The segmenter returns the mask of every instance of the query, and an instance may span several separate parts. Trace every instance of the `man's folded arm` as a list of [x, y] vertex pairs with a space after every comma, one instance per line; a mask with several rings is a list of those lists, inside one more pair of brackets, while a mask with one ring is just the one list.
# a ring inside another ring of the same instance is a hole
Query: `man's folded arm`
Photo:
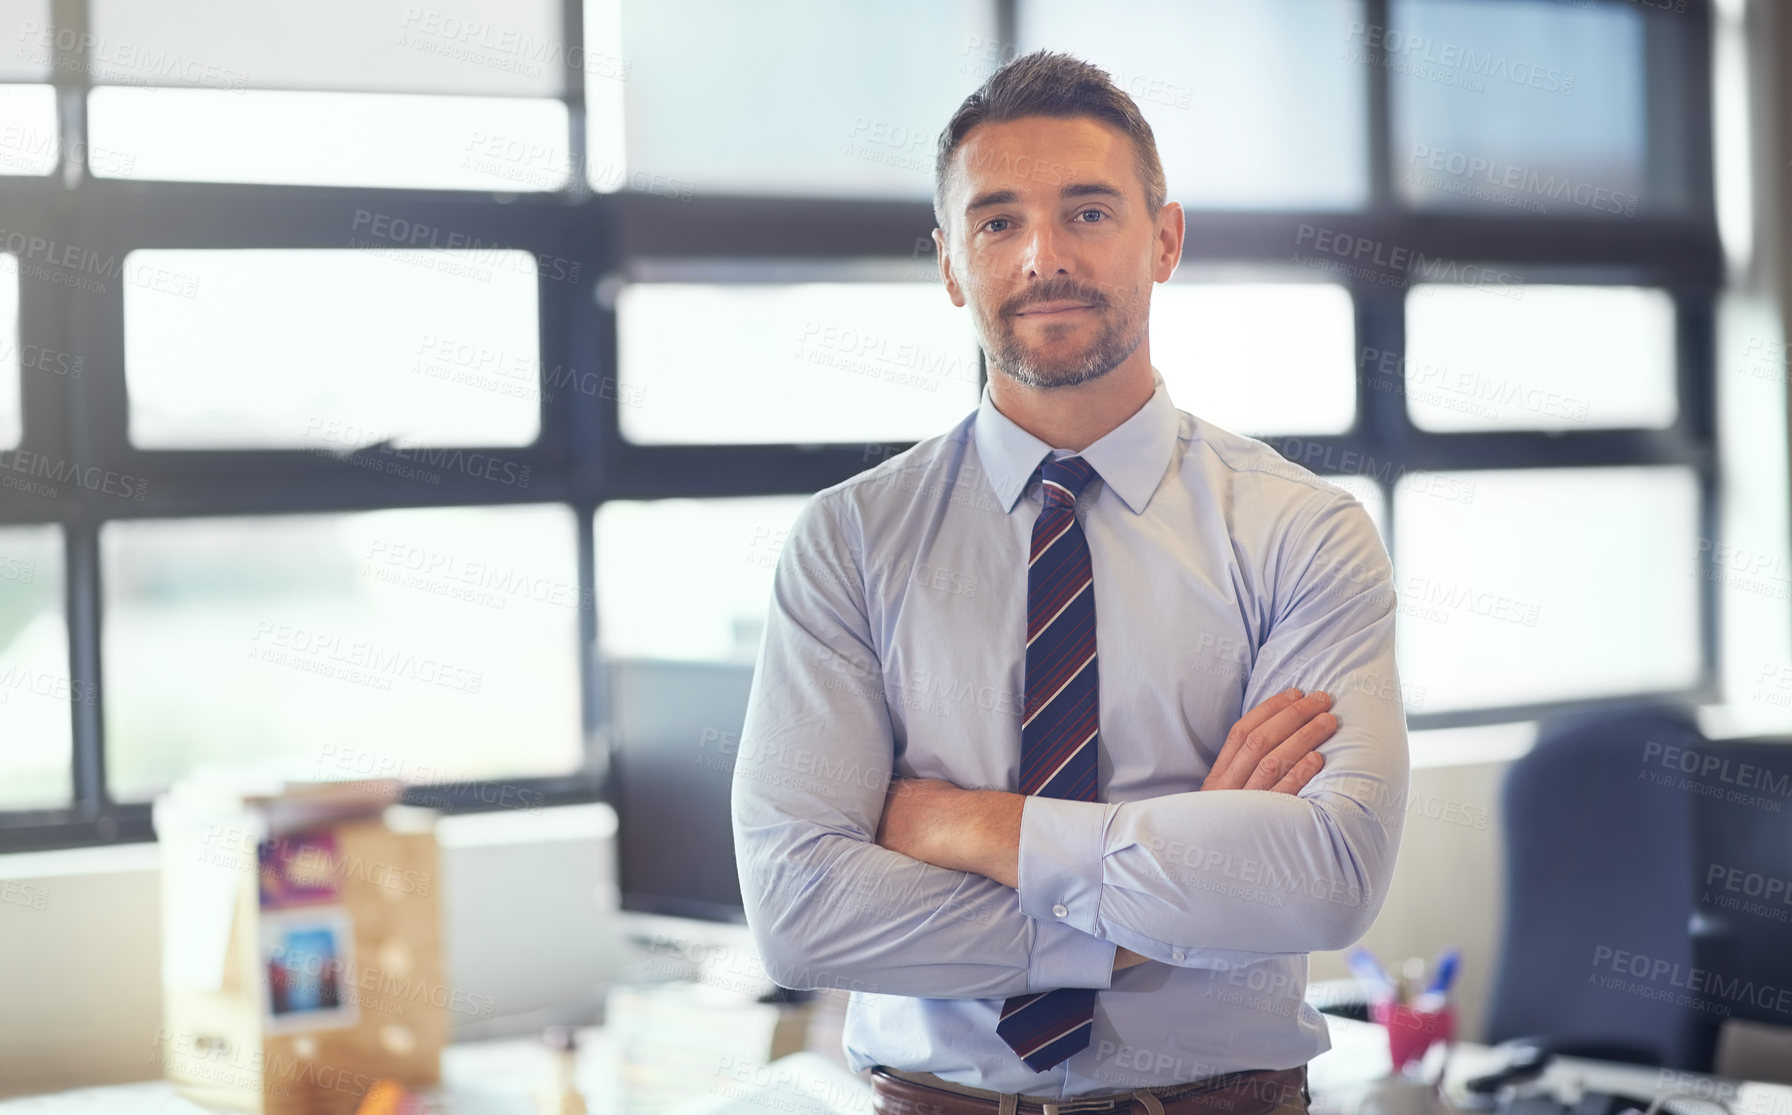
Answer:
[[749, 927], [771, 979], [796, 990], [824, 987], [931, 998], [994, 998], [1062, 987], [1107, 988], [1112, 977], [1115, 945], [1067, 924], [1041, 922], [1020, 912], [1014, 890], [977, 874], [934, 867], [874, 843], [892, 769], [894, 741], [879, 663], [869, 629], [858, 535], [841, 520], [851, 512], [818, 495], [800, 513], [778, 560], [766, 626], [735, 762], [732, 801], [735, 852]]
[[1027, 798], [1020, 823], [1018, 890], [1022, 911], [1044, 924], [1068, 924], [1148, 957], [1178, 966], [1215, 967], [1248, 962], [1267, 953], [1299, 953], [1348, 947], [1368, 929], [1385, 898], [1403, 827], [1409, 773], [1404, 711], [1395, 659], [1395, 594], [1387, 553], [1361, 504], [1341, 495], [1320, 506], [1277, 550], [1273, 621], [1254, 661], [1243, 704], [1246, 709], [1291, 686], [1330, 693], [1338, 729], [1319, 749], [1325, 767], [1296, 796], [1253, 789], [1180, 793], [1123, 804]]

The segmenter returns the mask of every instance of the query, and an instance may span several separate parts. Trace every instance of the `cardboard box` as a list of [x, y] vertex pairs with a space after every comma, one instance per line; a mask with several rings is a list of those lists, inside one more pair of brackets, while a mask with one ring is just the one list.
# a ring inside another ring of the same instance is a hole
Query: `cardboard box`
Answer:
[[439, 1081], [440, 1051], [450, 1037], [449, 1015], [456, 993], [445, 984], [440, 939], [439, 863], [432, 812], [393, 806], [371, 817], [322, 823], [293, 832], [272, 833], [264, 811], [207, 809], [165, 798], [156, 804], [156, 826], [162, 849], [164, 1008], [156, 1055], [168, 1080], [195, 1102], [262, 1115], [349, 1115], [379, 1078], [419, 1088]]

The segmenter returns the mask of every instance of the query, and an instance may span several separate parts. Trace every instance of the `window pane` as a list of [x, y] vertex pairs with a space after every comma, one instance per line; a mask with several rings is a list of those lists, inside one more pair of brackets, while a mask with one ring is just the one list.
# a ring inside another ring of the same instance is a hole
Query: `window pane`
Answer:
[[129, 801], [147, 797], [198, 762], [288, 757], [301, 768], [329, 775], [346, 762], [425, 782], [566, 773], [580, 765], [581, 743], [577, 620], [582, 601], [576, 573], [574, 521], [564, 507], [394, 509], [354, 514], [108, 523], [103, 529], [107, 768], [114, 794]]
[[[132, 443], [154, 449], [289, 448], [307, 446], [338, 453], [387, 438], [409, 444], [512, 446], [531, 444], [539, 432], [537, 261], [529, 252], [510, 250], [154, 250], [129, 252], [127, 267], [153, 281], [132, 282], [124, 289], [125, 354]], [[373, 221], [351, 232], [366, 243], [387, 235]]]
[[1355, 330], [1351, 297], [1343, 288], [1328, 284], [1234, 284], [1174, 282], [1154, 287], [1149, 336], [1153, 363], [1162, 373], [1173, 400], [1182, 409], [1226, 429], [1255, 436], [1297, 433], [1336, 433], [1348, 430], [1355, 420], [1354, 347]]
[[96, 84], [324, 89], [363, 91], [470, 93], [553, 97], [563, 92], [565, 67], [580, 60], [562, 49], [560, 4], [554, 0], [435, 0], [422, 6], [407, 0], [310, 0], [299, 19], [286, 6], [245, 4], [232, 0], [91, 0], [93, 77]]
[[619, 292], [620, 416], [623, 435], [637, 443], [847, 443], [917, 440], [941, 433], [977, 407], [980, 396], [978, 349], [968, 312], [954, 306], [939, 283], [760, 283], [748, 284], [640, 283]]
[[71, 681], [64, 604], [62, 535], [57, 528], [48, 526], [0, 526], [0, 808], [41, 808], [67, 805], [71, 797], [71, 703], [93, 703], [97, 696], [90, 686]]
[[990, 0], [906, 0], [902, 3], [843, 4], [833, 0], [761, 0], [752, 4], [717, 4], [707, 0], [586, 0], [587, 41], [593, 59], [622, 58], [627, 81], [590, 82], [592, 181], [601, 188], [618, 188], [617, 168], [656, 176], [678, 188], [728, 193], [932, 197], [933, 143], [954, 109], [983, 79], [968, 70], [995, 31]]
[[1403, 682], [1423, 712], [1629, 694], [1691, 685], [1699, 670], [1698, 492], [1695, 472], [1684, 468], [1627, 467], [1408, 474], [1395, 487], [1395, 518], [1400, 668]]
[[[48, 80], [54, 71], [55, 39], [50, 24], [50, 0], [0, 0], [0, 28], [18, 29], [9, 49], [0, 50], [0, 82]], [[8, 114], [0, 113], [0, 119], [15, 119]]]
[[[1132, 97], [1152, 127], [1166, 174], [1170, 199], [1199, 208], [1324, 208], [1361, 206], [1367, 199], [1366, 75], [1347, 47], [1352, 29], [1363, 26], [1359, 0], [1308, 0], [1299, 4], [1242, 4], [1226, 0], [1124, 0], [1095, 9], [1074, 0], [1027, 0], [1019, 6], [1021, 50], [1043, 47], [1067, 51], [1104, 68]], [[976, 82], [960, 79], [953, 86], [963, 97], [1012, 53], [987, 50], [973, 54]]]
[[[1674, 305], [1665, 291], [1647, 288], [1526, 285], [1519, 299], [1491, 298], [1479, 289], [1423, 283], [1413, 288], [1407, 300], [1407, 357], [1404, 369], [1408, 410], [1419, 428], [1443, 432], [1499, 429], [1666, 428], [1676, 420]], [[1402, 371], [1389, 360], [1364, 368], [1372, 386], [1392, 388]]]
[[[1650, 85], [1665, 86], [1675, 75], [1645, 70], [1644, 10], [1622, 3], [1569, 4], [1546, 0], [1392, 0], [1389, 28], [1367, 27], [1350, 40], [1353, 56], [1381, 47], [1390, 71], [1393, 177], [1399, 194], [1412, 205], [1565, 216], [1635, 215], [1639, 210], [1679, 201], [1678, 182], [1650, 179]], [[1658, 132], [1672, 122], [1659, 119]]]
[[21, 353], [19, 306], [19, 257], [0, 253], [0, 450], [10, 449], [19, 445], [22, 433]]
[[56, 168], [60, 147], [54, 89], [47, 85], [0, 85], [0, 175], [43, 175]]
[[246, 183], [468, 189], [520, 192], [558, 189], [567, 182], [567, 111], [560, 101], [466, 97], [100, 87], [88, 95], [93, 172], [101, 177]]
[[600, 507], [595, 521], [601, 654], [606, 658], [648, 658], [752, 662], [757, 657], [777, 559], [787, 533], [809, 496], [609, 502]]

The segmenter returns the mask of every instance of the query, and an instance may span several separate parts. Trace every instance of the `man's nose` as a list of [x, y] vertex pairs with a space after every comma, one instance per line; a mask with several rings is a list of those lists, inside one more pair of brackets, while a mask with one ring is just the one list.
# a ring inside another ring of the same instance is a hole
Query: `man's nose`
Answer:
[[1069, 251], [1070, 247], [1066, 233], [1052, 221], [1036, 223], [1027, 241], [1027, 250], [1023, 260], [1028, 276], [1047, 278], [1060, 274], [1070, 274], [1074, 262]]

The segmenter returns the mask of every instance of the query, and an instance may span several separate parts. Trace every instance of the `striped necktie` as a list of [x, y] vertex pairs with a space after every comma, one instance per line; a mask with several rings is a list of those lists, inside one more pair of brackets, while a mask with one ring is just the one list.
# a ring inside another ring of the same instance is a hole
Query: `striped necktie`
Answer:
[[[1028, 568], [1028, 611], [1020, 773], [1021, 793], [1084, 801], [1097, 801], [1098, 701], [1095, 606], [1090, 557], [1085, 535], [1075, 516], [1075, 502], [1095, 470], [1081, 456], [1071, 456], [1042, 462], [1044, 503], [1033, 529]], [[1096, 990], [1084, 988], [1064, 988], [1009, 998], [1004, 1002], [996, 1033], [1035, 1071], [1043, 1072], [1089, 1046]]]

